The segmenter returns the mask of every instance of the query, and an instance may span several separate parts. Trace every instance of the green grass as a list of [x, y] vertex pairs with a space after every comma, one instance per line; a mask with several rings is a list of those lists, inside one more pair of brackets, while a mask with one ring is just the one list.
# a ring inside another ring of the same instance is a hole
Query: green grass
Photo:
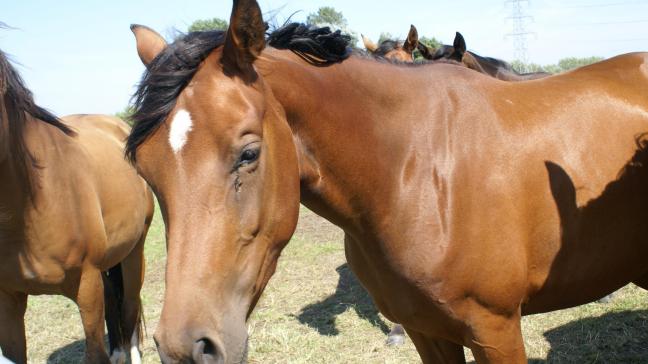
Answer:
[[[277, 272], [272, 279], [249, 324], [250, 340], [249, 363], [416, 363], [420, 361], [410, 340], [401, 348], [384, 347], [385, 332], [391, 325], [374, 309], [370, 299], [354, 278], [345, 263], [341, 231], [304, 209], [297, 233], [282, 255]], [[527, 353], [532, 363], [648, 363], [648, 293], [632, 285], [622, 289], [611, 305], [591, 304], [567, 310], [524, 318], [523, 328]], [[76, 306], [64, 297], [30, 297], [27, 318], [28, 342], [28, 355], [30, 363], [79, 363], [83, 357], [83, 332]], [[146, 242], [147, 276], [142, 294], [148, 335], [143, 346], [144, 363], [159, 363], [152, 337], [160, 312], [164, 286], [165, 248], [162, 220], [158, 213]]]

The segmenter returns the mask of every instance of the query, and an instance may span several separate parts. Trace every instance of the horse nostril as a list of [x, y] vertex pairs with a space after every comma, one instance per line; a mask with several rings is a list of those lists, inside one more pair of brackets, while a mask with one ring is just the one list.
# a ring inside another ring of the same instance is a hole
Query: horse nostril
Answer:
[[208, 338], [202, 338], [194, 343], [193, 351], [192, 355], [195, 362], [203, 364], [223, 364], [225, 359], [214, 342]]

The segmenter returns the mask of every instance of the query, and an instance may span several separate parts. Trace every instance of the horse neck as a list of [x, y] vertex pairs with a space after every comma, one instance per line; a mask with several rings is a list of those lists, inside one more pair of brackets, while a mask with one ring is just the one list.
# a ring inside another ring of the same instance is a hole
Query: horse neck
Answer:
[[302, 202], [314, 211], [347, 230], [351, 228], [366, 228], [367, 222], [373, 220], [371, 214], [381, 214], [382, 205], [394, 191], [391, 178], [396, 175], [406, 150], [407, 125], [397, 125], [392, 121], [402, 119], [395, 116], [406, 108], [407, 95], [410, 85], [398, 77], [407, 77], [408, 67], [390, 65], [385, 63], [354, 57], [330, 67], [316, 67], [307, 64], [290, 53], [284, 51], [268, 50], [256, 65], [286, 113], [288, 122], [293, 132], [299, 156], [302, 185]]
[[471, 52], [467, 52], [470, 56], [468, 63], [473, 63], [476, 65], [472, 67], [468, 66], [480, 72], [501, 80], [515, 82], [530, 79], [519, 74], [514, 70], [508, 67], [506, 63], [493, 58], [487, 58]]
[[470, 68], [479, 72], [489, 75], [493, 77], [497, 77], [500, 68], [493, 65], [485, 58], [474, 53], [470, 52], [465, 52], [463, 62]]

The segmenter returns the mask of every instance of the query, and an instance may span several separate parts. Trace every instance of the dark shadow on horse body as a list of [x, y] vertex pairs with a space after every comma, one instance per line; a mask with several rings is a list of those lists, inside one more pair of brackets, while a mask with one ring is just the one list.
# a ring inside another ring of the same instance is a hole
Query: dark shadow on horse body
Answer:
[[[598, 300], [633, 281], [643, 288], [648, 289], [646, 282], [647, 270], [646, 265], [638, 264], [648, 251], [648, 156], [648, 141], [645, 136], [637, 137], [637, 150], [620, 172], [616, 180], [610, 182], [602, 193], [582, 206], [577, 206], [575, 185], [569, 175], [561, 166], [546, 161], [551, 191], [560, 217], [562, 234], [562, 245], [553, 263], [546, 284], [534, 296], [528, 304], [523, 305], [523, 314], [531, 314], [572, 307]], [[545, 293], [557, 290], [562, 292], [559, 299]]]
[[387, 335], [390, 331], [388, 326], [378, 314], [372, 300], [366, 291], [359, 283], [357, 279], [346, 263], [335, 268], [339, 275], [338, 285], [334, 294], [319, 302], [305, 306], [297, 317], [300, 323], [305, 324], [317, 330], [321, 335], [328, 336], [335, 336], [339, 334], [335, 324], [335, 318], [349, 309], [354, 309], [359, 316], [381, 330]]

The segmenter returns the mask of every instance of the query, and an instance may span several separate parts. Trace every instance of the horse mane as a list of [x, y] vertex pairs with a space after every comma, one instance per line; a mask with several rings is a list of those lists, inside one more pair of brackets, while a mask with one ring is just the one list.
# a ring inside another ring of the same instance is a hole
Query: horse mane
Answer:
[[10, 62], [4, 52], [0, 50], [0, 134], [6, 141], [2, 141], [2, 156], [6, 157], [14, 173], [28, 182], [25, 186], [28, 190], [29, 196], [33, 197], [32, 190], [33, 186], [32, 169], [37, 166], [37, 162], [27, 149], [24, 133], [28, 115], [35, 120], [43, 122], [53, 126], [67, 135], [74, 135], [74, 132], [57, 117], [34, 102], [32, 92], [26, 87], [22, 78]]
[[318, 28], [298, 23], [291, 23], [278, 28], [268, 35], [267, 44], [273, 48], [280, 49], [289, 50], [296, 54], [312, 65], [319, 66], [326, 66], [341, 62], [347, 59], [351, 53], [350, 45], [351, 37], [343, 33], [339, 30], [332, 32], [329, 27]]
[[366, 50], [362, 49], [354, 48], [351, 54], [360, 58], [366, 59], [382, 63], [385, 63], [398, 66], [409, 67], [417, 67], [430, 65], [435, 64], [449, 64], [464, 67], [462, 63], [451, 59], [443, 58], [436, 59], [432, 59], [425, 57], [421, 59], [413, 61], [404, 61], [399, 59], [387, 58], [383, 56], [377, 55], [376, 56], [376, 52], [370, 52]]
[[[134, 126], [126, 144], [126, 155], [133, 163], [136, 159], [136, 150], [164, 121], [175, 106], [177, 98], [194, 76], [203, 60], [207, 58], [212, 51], [224, 44], [226, 31], [214, 31], [192, 32], [178, 38], [164, 49], [148, 66], [133, 97], [135, 110], [133, 117]], [[266, 44], [277, 49], [290, 50], [312, 65], [321, 67], [341, 62], [349, 57], [351, 53], [349, 46], [350, 38], [339, 31], [333, 32], [327, 27], [319, 28], [297, 23], [289, 23], [272, 31], [267, 37]]]

